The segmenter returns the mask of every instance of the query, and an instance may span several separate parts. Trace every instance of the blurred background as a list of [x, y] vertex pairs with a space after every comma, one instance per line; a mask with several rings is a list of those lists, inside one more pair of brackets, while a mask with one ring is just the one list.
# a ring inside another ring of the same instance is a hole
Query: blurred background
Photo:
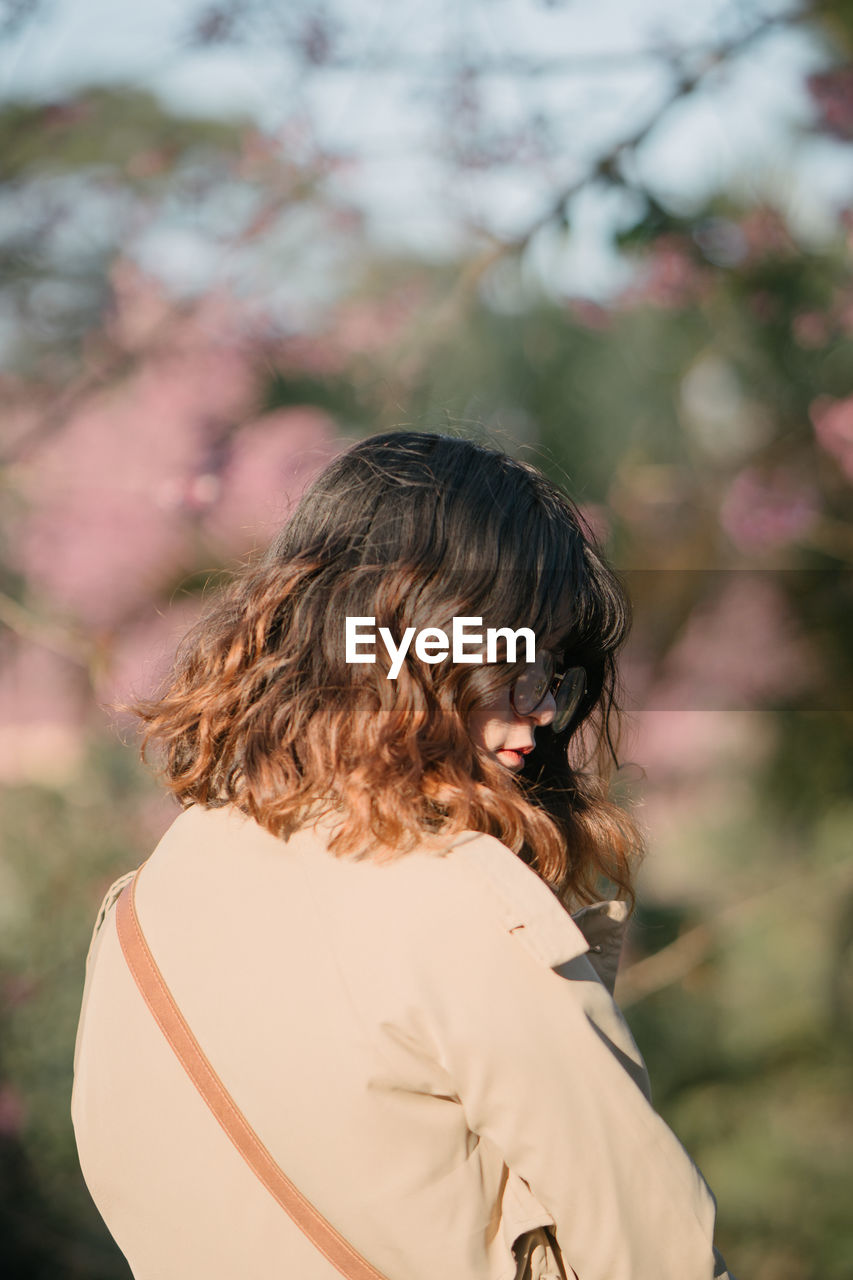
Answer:
[[658, 1107], [701, 1166], [718, 1197], [720, 1245], [741, 1280], [848, 1280], [853, 1274], [851, 1052], [853, 1041], [853, 582], [853, 3], [596, 0], [326, 0], [156, 0], [132, 8], [100, 0], [0, 0], [0, 703], [0, 1266], [14, 1279], [130, 1276], [91, 1203], [77, 1165], [69, 1114], [74, 1039], [91, 925], [108, 884], [147, 856], [175, 812], [137, 756], [136, 728], [115, 704], [152, 689], [206, 594], [269, 537], [309, 478], [352, 439], [399, 425], [485, 435], [563, 482], [585, 511], [634, 598], [635, 627], [623, 670], [628, 719], [615, 788], [638, 808], [651, 842], [618, 994], [649, 1065]]

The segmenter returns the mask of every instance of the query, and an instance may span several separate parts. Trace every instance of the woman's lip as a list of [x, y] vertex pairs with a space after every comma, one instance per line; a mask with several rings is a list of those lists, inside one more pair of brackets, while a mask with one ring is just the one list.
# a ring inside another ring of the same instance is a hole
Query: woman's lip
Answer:
[[498, 758], [505, 757], [510, 757], [510, 760], [504, 760], [501, 762], [510, 767], [520, 767], [523, 763], [523, 757], [530, 753], [534, 748], [527, 746], [525, 747], [511, 748], [507, 747], [499, 749], [496, 753]]

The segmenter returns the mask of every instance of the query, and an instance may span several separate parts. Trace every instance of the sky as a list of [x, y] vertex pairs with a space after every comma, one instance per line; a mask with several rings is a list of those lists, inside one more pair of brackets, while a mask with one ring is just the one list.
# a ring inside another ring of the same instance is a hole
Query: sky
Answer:
[[[762, 5], [725, 0], [481, 0], [328, 0], [341, 48], [356, 60], [373, 58], [390, 70], [313, 72], [307, 80], [292, 63], [280, 35], [300, 7], [272, 2], [269, 19], [243, 42], [208, 50], [192, 48], [186, 39], [200, 0], [148, 0], [144, 7], [107, 0], [45, 0], [39, 17], [0, 45], [0, 97], [56, 98], [91, 82], [128, 83], [151, 88], [175, 109], [197, 113], [246, 113], [273, 134], [297, 111], [306, 115], [323, 144], [360, 159], [333, 180], [343, 197], [365, 210], [372, 235], [385, 246], [440, 256], [459, 245], [460, 227], [474, 220], [500, 236], [517, 234], [537, 217], [552, 191], [581, 174], [605, 144], [649, 117], [669, 92], [670, 76], [659, 58], [641, 55], [664, 44], [692, 49], [752, 26], [757, 16], [790, 7], [770, 0]], [[843, 146], [806, 136], [812, 109], [802, 82], [807, 71], [822, 64], [822, 54], [812, 40], [796, 29], [771, 33], [674, 109], [637, 154], [638, 172], [671, 205], [689, 207], [720, 187], [773, 194], [805, 233], [819, 238], [831, 224], [834, 208], [853, 199], [853, 166]], [[494, 175], [449, 173], [436, 72], [462, 51], [494, 60], [525, 54], [538, 60], [559, 57], [567, 64], [558, 74], [529, 78], [495, 77], [486, 85], [485, 107], [489, 118], [509, 128], [531, 106], [551, 120], [557, 145], [551, 160]], [[574, 202], [571, 237], [537, 246], [542, 273], [568, 292], [601, 297], [619, 286], [625, 273], [608, 246], [608, 229], [633, 213], [622, 197], [593, 186]]]

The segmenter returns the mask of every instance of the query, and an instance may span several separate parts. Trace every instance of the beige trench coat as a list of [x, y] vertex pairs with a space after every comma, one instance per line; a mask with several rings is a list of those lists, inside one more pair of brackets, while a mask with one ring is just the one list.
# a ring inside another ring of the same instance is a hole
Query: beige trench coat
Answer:
[[[322, 824], [281, 842], [235, 810], [192, 807], [178, 817], [140, 874], [136, 896], [140, 923], [174, 997], [223, 1082], [284, 1171], [315, 1206], [389, 1280], [512, 1280], [516, 1270], [512, 1247], [517, 1236], [539, 1225], [553, 1226], [567, 1266], [582, 1280], [707, 1280], [726, 1271], [713, 1247], [714, 1201], [698, 1170], [650, 1104], [646, 1072], [636, 1045], [611, 996], [625, 915], [621, 903], [603, 903], [572, 919], [541, 879], [501, 842], [474, 832], [385, 863], [337, 858], [328, 852]], [[117, 941], [114, 903], [126, 875], [107, 893], [92, 938], [76, 1047], [72, 1114], [82, 1169], [92, 1196], [138, 1280], [337, 1280], [337, 1272], [294, 1225], [240, 1157], [195, 1090], [137, 990]]]

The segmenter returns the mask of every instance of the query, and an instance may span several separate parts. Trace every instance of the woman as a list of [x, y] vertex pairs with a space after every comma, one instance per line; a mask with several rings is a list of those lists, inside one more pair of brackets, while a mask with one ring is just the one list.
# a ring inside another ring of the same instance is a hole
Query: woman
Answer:
[[[343, 1243], [387, 1280], [510, 1280], [517, 1275], [588, 1280], [707, 1280], [727, 1273], [712, 1243], [715, 1204], [700, 1175], [651, 1105], [643, 1061], [610, 995], [641, 842], [633, 821], [607, 799], [603, 777], [581, 768], [582, 747], [613, 756], [615, 657], [628, 629], [627, 601], [569, 500], [533, 468], [465, 440], [402, 431], [367, 439], [338, 458], [315, 482], [259, 566], [240, 577], [186, 641], [174, 675], [160, 699], [140, 706], [147, 738], [165, 748], [165, 780], [184, 808], [135, 882], [138, 921], [165, 982], [221, 1083], [274, 1162]], [[328, 1279], [346, 1269], [295, 1223], [209, 1110], [136, 986], [115, 923], [129, 897], [125, 876], [107, 895], [93, 936], [78, 1037], [72, 1110], [82, 1167], [93, 1196], [138, 1280]], [[617, 901], [597, 903], [602, 879], [616, 887]]]

